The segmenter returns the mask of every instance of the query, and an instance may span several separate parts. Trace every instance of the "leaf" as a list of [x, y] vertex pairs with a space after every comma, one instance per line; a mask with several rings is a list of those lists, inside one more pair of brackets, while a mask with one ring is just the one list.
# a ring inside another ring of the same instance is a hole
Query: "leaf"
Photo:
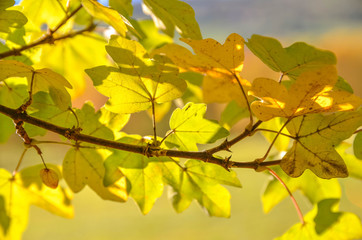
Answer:
[[66, 0], [39, 0], [35, 1], [31, 0], [22, 0], [20, 4], [23, 8], [23, 12], [30, 22], [35, 25], [39, 27], [43, 24], [47, 24], [48, 28], [54, 28], [67, 16], [64, 10], [67, 2]]
[[247, 108], [241, 108], [234, 100], [227, 105], [222, 113], [220, 123], [222, 126], [229, 130], [238, 122], [242, 119], [248, 117], [249, 115]]
[[126, 182], [125, 178], [121, 178], [112, 184], [106, 187], [103, 184], [103, 179], [105, 175], [105, 169], [103, 165], [103, 158], [101, 154], [95, 149], [87, 148], [71, 148], [67, 153], [64, 159], [63, 164], [63, 172], [64, 178], [72, 191], [76, 193], [80, 191], [87, 185], [94, 191], [103, 199], [121, 202], [126, 202], [128, 195], [126, 189]]
[[121, 36], [125, 36], [126, 32], [127, 32], [127, 28], [126, 24], [131, 27], [131, 25], [126, 18], [119, 14], [116, 10], [106, 7], [94, 0], [82, 0], [82, 3], [83, 7], [87, 10], [90, 15], [107, 23], [113, 27]]
[[[331, 198], [341, 198], [341, 188], [339, 183], [337, 179], [331, 179], [327, 180], [319, 178], [310, 172], [306, 172], [298, 178], [292, 178], [287, 176], [280, 168], [272, 169], [277, 172], [278, 176], [281, 177], [284, 182], [288, 187], [291, 192], [295, 192], [296, 190], [300, 190], [308, 199], [312, 204], [316, 204], [324, 199]], [[270, 178], [262, 196], [263, 209], [265, 213], [268, 213], [272, 208], [278, 204], [284, 199], [289, 196], [288, 193], [278, 180], [274, 178]]]
[[71, 84], [73, 88], [70, 92], [73, 97], [76, 97], [82, 94], [86, 88], [85, 74], [84, 69], [94, 67], [100, 65], [108, 64], [107, 54], [104, 52], [104, 48], [106, 41], [99, 35], [88, 33], [83, 33], [85, 34], [74, 36], [76, 37], [60, 40], [62, 41], [57, 41], [55, 45], [42, 45], [40, 60], [36, 62], [35, 67], [38, 68], [49, 68], [65, 77]]
[[174, 30], [176, 29], [181, 36], [185, 38], [198, 39], [202, 38], [199, 26], [196, 20], [194, 11], [191, 6], [184, 2], [177, 0], [143, 0], [143, 10], [146, 14], [150, 15], [155, 23], [156, 27], [162, 30], [168, 35], [172, 37], [174, 36]]
[[175, 145], [181, 150], [197, 151], [197, 143], [200, 144], [213, 143], [218, 139], [223, 138], [229, 135], [229, 132], [214, 121], [208, 120], [203, 118], [206, 111], [206, 104], [199, 104], [187, 103], [183, 109], [176, 109], [173, 113], [170, 119], [170, 129], [169, 135], [166, 139], [166, 143], [170, 143]]
[[[12, 108], [17, 108], [26, 101], [26, 100], [29, 96], [28, 91], [27, 81], [25, 78], [17, 77], [13, 77], [5, 79], [4, 80], [2, 76], [0, 79], [0, 103], [5, 106]], [[0, 70], [1, 68], [1, 63], [0, 65]], [[1, 76], [3, 74], [1, 73], [0, 73]]]
[[104, 95], [110, 97], [106, 104], [106, 109], [113, 112], [120, 113], [131, 113], [145, 110], [151, 107], [152, 103], [162, 103], [170, 101], [176, 98], [181, 97], [183, 92], [186, 88], [186, 84], [184, 80], [178, 77], [178, 73], [177, 69], [170, 67], [165, 59], [159, 58], [155, 60], [148, 58], [146, 51], [139, 43], [134, 41], [125, 39], [121, 37], [112, 36], [109, 45], [105, 48], [120, 68], [101, 66], [86, 70], [86, 72], [91, 78], [98, 91]]
[[283, 75], [287, 75], [291, 79], [296, 79], [301, 73], [318, 69], [326, 65], [336, 65], [336, 56], [331, 52], [315, 48], [302, 42], [297, 42], [286, 48], [283, 48], [279, 41], [275, 39], [258, 35], [253, 35], [246, 43], [247, 47], [260, 59], [273, 70], [277, 72], [281, 72]]
[[109, 0], [109, 6], [116, 10], [120, 13], [125, 16], [132, 16], [133, 12], [132, 0]]
[[18, 11], [14, 10], [1, 10], [0, 8], [0, 32], [2, 32], [9, 33], [11, 30], [11, 28], [19, 28], [26, 24], [27, 23], [27, 19], [24, 15], [24, 14]]
[[345, 162], [347, 166], [347, 167], [350, 177], [353, 177], [358, 179], [362, 179], [362, 161], [356, 158], [356, 156], [352, 154], [348, 154], [347, 150], [352, 145], [346, 142], [343, 142], [336, 147], [337, 152], [341, 155]]
[[30, 86], [33, 78], [33, 93], [40, 91], [49, 91], [53, 101], [56, 103], [59, 108], [65, 110], [70, 106], [71, 99], [69, 94], [65, 88], [73, 88], [70, 84], [65, 78], [49, 69], [44, 68], [36, 70], [31, 67], [24, 64], [20, 62], [12, 60], [4, 60], [0, 62], [0, 81], [12, 77], [26, 77], [28, 81], [28, 86]]
[[345, 91], [337, 90], [332, 90], [337, 80], [337, 75], [335, 67], [331, 66], [327, 66], [318, 70], [309, 72], [305, 72], [301, 74], [289, 90], [284, 86], [273, 80], [261, 78], [255, 79], [249, 94], [262, 100], [252, 102], [251, 107], [253, 112], [261, 121], [267, 121], [275, 117], [282, 117], [289, 118], [312, 113], [327, 112], [346, 111], [358, 108], [362, 103], [362, 99], [357, 96]]
[[237, 178], [235, 173], [226, 171], [222, 167], [217, 165], [204, 163], [196, 160], [188, 160], [185, 164], [185, 169], [180, 171], [179, 179], [175, 182], [171, 184], [175, 193], [173, 196], [173, 206], [177, 212], [181, 212], [188, 208], [193, 199], [196, 199], [201, 206], [204, 207], [211, 216], [224, 217], [230, 217], [230, 193], [223, 187], [219, 184], [224, 184], [237, 187], [241, 187], [239, 180]]
[[150, 51], [165, 44], [173, 42], [172, 38], [167, 35], [163, 34], [160, 33], [154, 24], [152, 20], [142, 20], [144, 21], [139, 21], [139, 24], [146, 36], [142, 39], [140, 39], [140, 43], [142, 44], [144, 48]]
[[[157, 158], [153, 157], [149, 158], [142, 155], [124, 151], [114, 151], [112, 155], [106, 159], [105, 164], [106, 172], [105, 181], [105, 185], [112, 183], [119, 176], [124, 175], [129, 183], [129, 196], [135, 200], [143, 214], [147, 214], [152, 208], [157, 198], [161, 197], [164, 187], [162, 179], [161, 165], [158, 163], [164, 161], [169, 161], [169, 159], [164, 157]], [[141, 144], [145, 142], [138, 136], [134, 137], [126, 137], [119, 140], [120, 142], [132, 144]]]
[[204, 100], [206, 103], [213, 102], [229, 102], [233, 100], [237, 101], [240, 106], [246, 106], [245, 98], [241, 89], [240, 88], [240, 84], [244, 89], [245, 94], [250, 87], [250, 83], [246, 80], [239, 77], [240, 72], [242, 71], [244, 58], [244, 39], [237, 34], [234, 33], [228, 36], [228, 37], [223, 45], [213, 39], [194, 40], [188, 39], [180, 39], [192, 47], [195, 53], [195, 55], [185, 48], [175, 44], [168, 44], [155, 51], [155, 54], [164, 54], [169, 58], [180, 68], [185, 71], [192, 71], [206, 74], [204, 79], [202, 89], [203, 87]]
[[43, 183], [47, 186], [51, 188], [56, 189], [58, 185], [59, 181], [59, 177], [57, 173], [53, 170], [49, 168], [44, 168], [40, 170], [40, 176], [42, 180]]
[[[266, 122], [264, 122], [260, 125], [260, 129], [266, 129], [275, 131], [276, 132], [262, 131], [261, 130], [262, 135], [271, 143], [273, 142], [276, 135], [280, 130], [283, 126], [285, 122], [283, 119], [279, 118], [274, 118]], [[277, 139], [275, 141], [273, 145], [278, 151], [287, 151], [289, 146], [290, 140], [290, 138], [286, 136], [280, 135], [279, 135]], [[283, 134], [289, 134], [285, 127], [281, 132]]]
[[0, 10], [3, 10], [14, 5], [15, 4], [15, 0], [2, 0], [0, 3]]
[[122, 135], [121, 130], [128, 122], [130, 118], [130, 114], [119, 114], [113, 113], [107, 110], [104, 107], [100, 109], [101, 115], [99, 119], [99, 122], [104, 125], [111, 130], [112, 130], [113, 134], [116, 139], [120, 136]]
[[358, 132], [360, 133], [356, 134], [353, 144], [353, 148], [355, 156], [359, 159], [362, 160], [362, 132]]
[[298, 177], [303, 173], [305, 169], [311, 169], [317, 176], [322, 178], [347, 177], [348, 173], [346, 165], [341, 157], [333, 147], [337, 145], [343, 140], [346, 139], [352, 135], [356, 128], [362, 125], [362, 109], [356, 112], [336, 113], [324, 116], [318, 114], [301, 116], [292, 120], [286, 127], [295, 140], [292, 147], [283, 158], [280, 165], [284, 172], [293, 177]]
[[26, 229], [29, 207], [31, 205], [35, 205], [49, 211], [54, 214], [64, 217], [69, 218], [73, 217], [73, 209], [71, 205], [71, 201], [72, 197], [68, 189], [60, 187], [53, 189], [47, 187], [43, 184], [39, 175], [39, 172], [43, 165], [37, 165], [24, 169], [13, 177], [6, 169], [0, 169], [0, 239], [21, 239], [21, 233]]
[[[318, 203], [305, 217], [306, 224], [302, 225], [301, 223], [296, 224], [289, 229], [284, 235], [275, 240], [287, 240], [291, 239], [300, 240], [310, 239], [317, 240], [347, 240], [358, 239], [362, 237], [362, 227], [361, 223], [359, 219], [355, 214], [347, 212], [333, 212], [338, 210], [338, 207], [333, 207], [338, 201], [338, 199], [327, 199]], [[333, 208], [334, 211], [329, 210]], [[329, 217], [333, 217], [332, 219]], [[325, 230], [321, 232], [321, 230]]]

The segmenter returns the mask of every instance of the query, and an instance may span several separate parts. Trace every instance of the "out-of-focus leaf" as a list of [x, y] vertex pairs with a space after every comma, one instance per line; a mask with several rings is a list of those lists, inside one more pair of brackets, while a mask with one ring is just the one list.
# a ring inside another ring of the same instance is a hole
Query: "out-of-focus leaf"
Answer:
[[220, 124], [221, 125], [227, 129], [230, 130], [232, 126], [233, 126], [242, 119], [248, 117], [250, 113], [249, 112], [247, 108], [243, 108], [238, 105], [234, 100], [227, 105], [222, 113], [221, 117]]
[[173, 39], [167, 35], [159, 33], [158, 29], [155, 27], [154, 23], [150, 20], [144, 20], [139, 22], [139, 24], [146, 36], [142, 39], [141, 38], [140, 42], [144, 47], [146, 50], [150, 51], [165, 44], [174, 42], [173, 41]]
[[335, 85], [334, 86], [335, 89], [337, 90], [341, 90], [346, 91], [350, 93], [353, 93], [354, 92], [350, 84], [344, 79], [340, 76], [339, 76], [337, 81]]
[[341, 155], [345, 162], [347, 166], [348, 171], [350, 176], [355, 178], [362, 179], [362, 161], [356, 158], [356, 156], [351, 154], [347, 153], [347, 149], [351, 147], [351, 146], [349, 143], [343, 142], [336, 147], [337, 152]]
[[202, 38], [199, 26], [196, 20], [194, 11], [191, 6], [184, 2], [177, 0], [144, 0], [143, 10], [146, 14], [151, 15], [155, 23], [156, 27], [163, 30], [169, 36], [173, 37], [175, 29], [178, 31], [181, 36], [185, 38], [198, 39]]
[[274, 117], [283, 117], [287, 118], [294, 117], [311, 113], [327, 112], [346, 111], [352, 110], [358, 108], [362, 103], [361, 98], [348, 92], [340, 90], [332, 90], [336, 82], [338, 77], [334, 66], [328, 66], [314, 71], [302, 73], [288, 91], [284, 85], [273, 80], [261, 78], [254, 80], [252, 88], [248, 93], [260, 99], [259, 101], [254, 101], [251, 105], [253, 112], [260, 120], [265, 121], [269, 120]]
[[127, 28], [126, 24], [130, 26], [131, 28], [131, 25], [126, 18], [121, 15], [116, 10], [106, 7], [94, 0], [82, 0], [82, 4], [83, 6], [92, 16], [105, 22], [112, 26], [121, 36], [125, 36], [126, 31], [127, 33]]
[[104, 51], [106, 41], [97, 34], [87, 34], [77, 35], [77, 36], [59, 41], [54, 45], [42, 45], [40, 60], [34, 65], [38, 68], [49, 68], [65, 77], [71, 84], [73, 88], [70, 92], [73, 97], [79, 96], [84, 92], [86, 85], [84, 69], [94, 67], [100, 65], [108, 64], [109, 62]]
[[65, 11], [67, 0], [39, 0], [35, 1], [31, 0], [22, 0], [20, 4], [23, 8], [23, 12], [30, 22], [40, 28], [43, 24], [47, 24], [47, 26], [51, 28], [55, 28], [66, 16], [66, 12]]
[[[282, 236], [275, 240], [303, 240], [307, 239], [320, 240], [345, 240], [360, 239], [362, 236], [362, 225], [359, 218], [355, 214], [347, 212], [334, 212], [339, 210], [338, 208], [333, 206], [338, 202], [338, 199], [327, 199], [318, 203], [304, 218], [306, 223], [303, 225], [300, 223], [294, 225]], [[333, 211], [329, 210], [333, 208]]]
[[362, 160], [362, 132], [359, 132], [355, 137], [353, 144], [353, 148], [355, 156], [359, 159]]
[[347, 168], [342, 158], [333, 147], [338, 145], [341, 141], [350, 137], [357, 128], [362, 125], [362, 109], [355, 112], [337, 113], [324, 116], [319, 114], [306, 115], [295, 118], [287, 125], [287, 129], [295, 139], [292, 147], [283, 158], [280, 165], [283, 170], [291, 177], [297, 177], [301, 175], [305, 169], [310, 169], [319, 177], [323, 178], [346, 177], [348, 176]]
[[19, 28], [26, 24], [27, 23], [27, 19], [24, 15], [24, 14], [18, 11], [12, 10], [1, 10], [0, 8], [0, 32], [2, 32], [9, 33], [11, 28]]
[[[285, 122], [283, 119], [279, 118], [274, 118], [270, 120], [265, 122], [263, 122], [260, 126], [260, 128], [271, 130], [275, 131], [275, 132], [263, 131], [261, 131], [262, 135], [271, 143], [274, 139], [277, 133], [275, 133], [279, 132]], [[279, 135], [273, 145], [278, 151], [287, 151], [289, 146], [290, 140], [290, 138], [286, 136], [280, 135]], [[289, 134], [286, 128], [282, 128], [284, 129], [280, 132], [283, 134]]]
[[173, 113], [170, 119], [170, 131], [168, 137], [166, 138], [166, 142], [177, 146], [180, 150], [184, 150], [197, 151], [197, 143], [201, 144], [212, 143], [221, 138], [228, 136], [229, 132], [218, 124], [217, 122], [205, 119], [204, 120], [204, 115], [206, 111], [206, 104], [199, 104], [187, 103], [183, 109], [176, 109]]
[[109, 0], [109, 6], [116, 10], [120, 13], [125, 16], [132, 16], [133, 12], [132, 0]]
[[286, 48], [283, 48], [279, 41], [275, 39], [258, 35], [253, 35], [246, 43], [247, 47], [260, 59], [273, 70], [288, 76], [291, 79], [296, 79], [302, 72], [318, 69], [326, 65], [336, 65], [336, 57], [332, 52], [318, 49], [306, 44], [302, 42], [297, 42]]
[[39, 172], [43, 165], [38, 165], [24, 169], [13, 176], [6, 169], [0, 169], [0, 207], [1, 211], [0, 216], [0, 238], [6, 240], [14, 240], [21, 239], [22, 232], [25, 230], [27, 223], [29, 207], [31, 205], [35, 205], [57, 215], [68, 218], [73, 217], [73, 209], [71, 205], [72, 196], [69, 190], [59, 186], [55, 189], [52, 189], [44, 185], [39, 175]]
[[[324, 199], [331, 198], [341, 198], [341, 188], [339, 183], [337, 179], [333, 179], [327, 180], [319, 178], [309, 171], [304, 172], [304, 174], [297, 178], [292, 178], [288, 176], [279, 168], [275, 168], [274, 170], [283, 181], [287, 185], [289, 190], [292, 192], [299, 190], [305, 195], [312, 204], [316, 204]], [[270, 178], [262, 196], [263, 210], [267, 213], [275, 206], [279, 203], [284, 199], [289, 196], [286, 190], [279, 181], [274, 178]]]

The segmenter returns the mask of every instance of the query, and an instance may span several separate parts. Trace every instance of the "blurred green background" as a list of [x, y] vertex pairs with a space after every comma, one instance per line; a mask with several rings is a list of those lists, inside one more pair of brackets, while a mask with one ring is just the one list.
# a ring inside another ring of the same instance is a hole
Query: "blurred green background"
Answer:
[[[61, 240], [126, 239], [244, 239], [254, 240], [269, 239], [279, 236], [299, 220], [289, 197], [267, 214], [263, 213], [260, 197], [270, 176], [266, 174], [238, 168], [237, 172], [243, 187], [242, 189], [228, 188], [231, 193], [231, 218], [225, 219], [210, 217], [194, 202], [188, 210], [181, 214], [175, 212], [167, 196], [167, 188], [148, 216], [143, 216], [132, 199], [123, 204], [102, 200], [88, 188], [75, 195], [74, 201], [75, 215], [74, 219], [63, 219], [36, 207], [31, 208], [28, 227], [24, 235], [24, 240], [43, 239]], [[362, 0], [317, 0], [294, 1], [284, 0], [186, 0], [194, 8], [204, 39], [209, 37], [223, 42], [230, 33], [235, 32], [247, 38], [254, 33], [275, 37], [287, 46], [296, 41], [304, 41], [319, 48], [331, 50], [337, 55], [339, 72], [353, 87], [357, 95], [362, 96], [361, 82], [362, 70]], [[362, 203], [361, 182], [353, 179], [341, 179], [343, 195], [340, 210], [345, 211], [352, 211], [362, 218]], [[233, 147], [233, 161], [250, 161], [263, 155], [268, 145], [262, 136], [258, 135]], [[14, 169], [24, 145], [16, 135], [6, 144], [0, 145], [0, 165], [10, 170]], [[243, 76], [250, 81], [257, 76], [277, 76], [247, 51]], [[150, 121], [146, 113], [137, 114], [124, 130], [129, 133], [151, 134]], [[68, 148], [50, 145], [42, 148], [46, 161], [60, 164]], [[305, 197], [297, 192], [295, 196], [304, 214], [312, 207]], [[34, 151], [26, 155], [23, 166], [40, 163], [39, 158]], [[220, 112], [219, 105], [213, 105], [208, 117], [217, 119]], [[135, 16], [144, 18], [139, 1], [135, 1]], [[160, 130], [167, 130], [167, 119], [160, 123]], [[242, 124], [235, 128], [233, 134], [239, 132]]]

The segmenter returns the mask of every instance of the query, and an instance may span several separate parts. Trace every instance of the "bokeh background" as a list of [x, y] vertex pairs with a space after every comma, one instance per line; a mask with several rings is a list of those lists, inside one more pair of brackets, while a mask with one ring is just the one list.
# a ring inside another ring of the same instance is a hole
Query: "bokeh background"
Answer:
[[[177, 214], [173, 209], [167, 195], [167, 188], [148, 216], [143, 216], [132, 199], [123, 204], [102, 200], [88, 188], [76, 195], [74, 199], [75, 217], [71, 220], [58, 217], [36, 207], [31, 208], [28, 228], [24, 235], [24, 240], [43, 239], [61, 240], [136, 239], [208, 239], [246, 239], [250, 240], [271, 239], [282, 234], [299, 220], [289, 197], [267, 214], [263, 213], [260, 197], [270, 176], [263, 173], [256, 173], [251, 170], [236, 170], [243, 186], [242, 189], [228, 188], [231, 193], [231, 218], [225, 219], [210, 217], [195, 202], [183, 214]], [[214, 38], [222, 43], [230, 33], [236, 32], [247, 39], [254, 33], [274, 37], [281, 41], [285, 47], [297, 41], [304, 41], [316, 47], [333, 51], [337, 55], [339, 73], [352, 85], [356, 94], [362, 97], [362, 0], [306, 0], [302, 1], [286, 0], [186, 0], [194, 9], [204, 38]], [[362, 218], [362, 182], [352, 179], [341, 180], [343, 194], [340, 210], [345, 211], [352, 211]], [[269, 145], [260, 134], [233, 147], [233, 161], [249, 161], [261, 156]], [[22, 142], [16, 135], [6, 144], [0, 145], [0, 165], [12, 170], [23, 148]], [[278, 78], [277, 74], [269, 70], [247, 50], [246, 55], [243, 77], [250, 80], [264, 76]], [[144, 112], [136, 115], [126, 127], [125, 131], [131, 133], [150, 134], [148, 117]], [[45, 157], [49, 162], [61, 163], [67, 148], [56, 146], [42, 148]], [[90, 88], [78, 99], [78, 103], [90, 98], [97, 101], [96, 106], [102, 105], [105, 98], [98, 98]], [[313, 206], [297, 191], [295, 196], [304, 214]], [[38, 163], [38, 156], [33, 153], [25, 155], [24, 166]], [[133, 1], [135, 8], [134, 16], [138, 18], [148, 18], [142, 14], [140, 1]], [[208, 112], [208, 117], [218, 119], [218, 105], [213, 105], [214, 111]], [[167, 129], [167, 120], [160, 122], [160, 129]], [[235, 127], [234, 135], [242, 125]]]

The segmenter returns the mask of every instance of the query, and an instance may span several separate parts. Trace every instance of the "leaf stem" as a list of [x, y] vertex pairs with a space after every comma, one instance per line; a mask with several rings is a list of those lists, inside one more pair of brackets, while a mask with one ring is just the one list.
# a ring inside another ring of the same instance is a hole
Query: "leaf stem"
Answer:
[[27, 152], [28, 148], [25, 148], [22, 153], [19, 160], [17, 165], [13, 172], [12, 176], [15, 176], [19, 169], [21, 164], [26, 152]]
[[250, 104], [248, 100], [247, 95], [241, 83], [238, 75], [234, 73], [233, 74], [233, 75], [237, 82], [241, 90], [245, 101], [246, 101], [248, 110], [249, 112], [249, 119], [250, 121], [247, 127], [245, 128], [248, 128], [248, 126], [252, 126], [253, 124], [253, 118], [251, 109]]
[[153, 133], [154, 137], [153, 141], [153, 145], [156, 146], [158, 146], [157, 141], [157, 136], [156, 123], [155, 110], [155, 106], [154, 99], [152, 99], [152, 117]]
[[292, 139], [296, 139], [295, 137], [290, 135], [286, 134], [280, 132], [280, 134], [279, 132], [274, 130], [261, 128], [258, 128], [257, 130], [256, 128], [254, 132], [261, 131], [263, 131], [275, 133], [280, 135], [285, 136]]
[[271, 169], [267, 167], [266, 168], [269, 172], [272, 175], [279, 181], [286, 190], [288, 193], [291, 199], [296, 210], [301, 223], [302, 223], [303, 226], [305, 223], [303, 215], [299, 206], [291, 191], [289, 189], [283, 180], [279, 177], [277, 173]]

